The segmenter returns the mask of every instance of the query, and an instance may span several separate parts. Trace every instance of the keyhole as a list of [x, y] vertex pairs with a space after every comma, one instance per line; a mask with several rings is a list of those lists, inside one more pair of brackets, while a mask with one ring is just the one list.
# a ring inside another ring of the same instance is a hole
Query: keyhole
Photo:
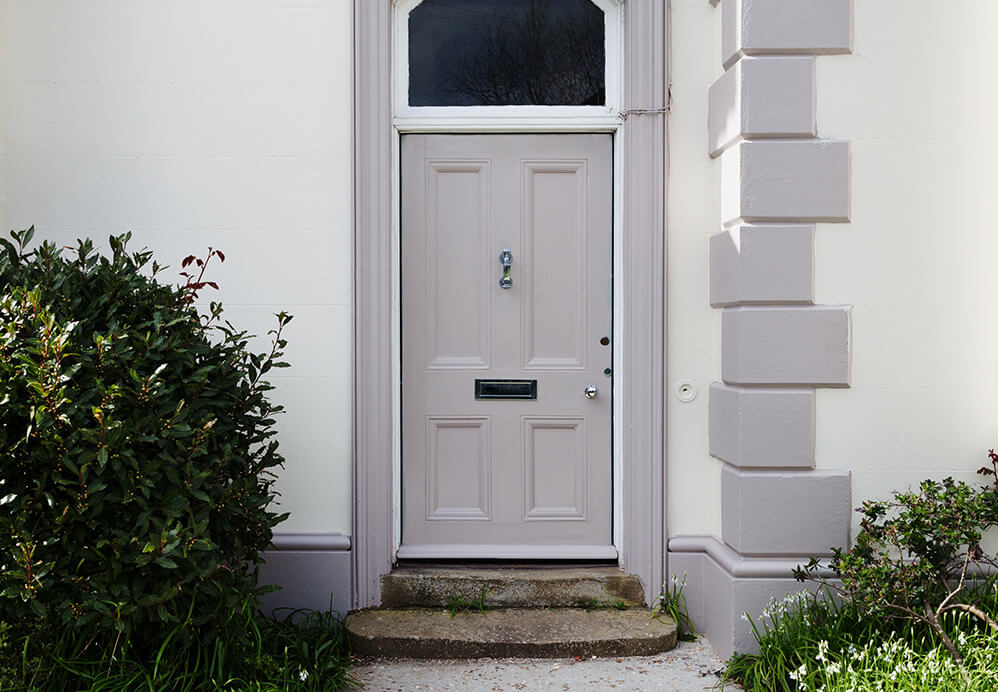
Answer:
[[600, 344], [604, 346], [605, 346], [609, 345], [610, 341], [608, 337], [605, 336], [600, 339]]

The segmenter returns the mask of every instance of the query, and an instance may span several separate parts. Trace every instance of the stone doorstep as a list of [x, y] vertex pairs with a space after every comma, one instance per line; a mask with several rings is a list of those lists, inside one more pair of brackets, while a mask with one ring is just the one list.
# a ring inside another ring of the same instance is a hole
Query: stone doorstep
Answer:
[[346, 618], [346, 627], [353, 653], [357, 655], [387, 658], [427, 658], [452, 659], [475, 658], [555, 658], [640, 656], [657, 654], [675, 648], [677, 641], [677, 627], [668, 616], [652, 617], [650, 610], [645, 608], [623, 610], [609, 609], [586, 610], [575, 608], [503, 608], [484, 612], [472, 611], [451, 615], [449, 611], [438, 609], [366, 609], [353, 612]]
[[644, 606], [645, 596], [639, 579], [615, 567], [516, 567], [494, 568], [454, 567], [399, 567], [381, 578], [382, 608], [446, 607], [458, 598], [475, 603], [484, 596], [484, 604], [495, 607], [555, 607], [560, 608], [602, 606], [613, 606], [621, 602], [628, 607]]

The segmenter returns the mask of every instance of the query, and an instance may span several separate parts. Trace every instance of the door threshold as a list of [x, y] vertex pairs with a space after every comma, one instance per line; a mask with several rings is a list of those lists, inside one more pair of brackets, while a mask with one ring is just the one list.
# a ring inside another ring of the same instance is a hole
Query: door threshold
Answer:
[[448, 559], [432, 558], [408, 558], [396, 560], [395, 568], [416, 568], [475, 569], [479, 568], [530, 569], [595, 568], [619, 568], [619, 561], [615, 559], [599, 560], [539, 559], [535, 560], [513, 559], [470, 559], [452, 558]]
[[400, 545], [397, 554], [397, 559], [482, 559], [547, 560], [551, 559], [578, 560], [617, 560], [619, 556], [615, 546], [599, 545], [486, 545], [434, 544]]

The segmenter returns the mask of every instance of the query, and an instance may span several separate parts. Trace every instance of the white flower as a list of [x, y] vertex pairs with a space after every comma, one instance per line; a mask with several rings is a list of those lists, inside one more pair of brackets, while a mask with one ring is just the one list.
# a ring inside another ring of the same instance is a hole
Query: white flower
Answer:
[[308, 677], [308, 672], [304, 670], [300, 671], [299, 676], [300, 681], [305, 681]]
[[829, 647], [827, 640], [820, 640], [818, 646], [818, 653], [816, 656], [816, 660], [823, 663], [827, 663], [828, 661], [827, 655]]

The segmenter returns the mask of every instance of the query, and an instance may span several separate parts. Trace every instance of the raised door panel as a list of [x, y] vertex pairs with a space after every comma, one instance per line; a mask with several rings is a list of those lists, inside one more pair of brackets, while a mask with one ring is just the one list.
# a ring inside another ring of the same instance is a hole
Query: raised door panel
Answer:
[[523, 241], [525, 270], [530, 278], [526, 287], [523, 308], [524, 367], [528, 369], [584, 369], [585, 362], [589, 292], [587, 277], [587, 235], [578, 231], [588, 227], [586, 196], [587, 161], [524, 161], [521, 172], [523, 187]]
[[426, 162], [425, 266], [427, 367], [432, 368], [488, 368], [490, 361], [489, 289], [481, 280], [485, 269], [482, 265], [489, 236], [490, 202], [490, 167], [488, 161], [431, 160]]
[[585, 521], [587, 517], [589, 468], [589, 452], [585, 434], [585, 423], [583, 418], [527, 418], [524, 422], [524, 501], [526, 521]]
[[492, 445], [489, 418], [447, 418], [431, 417], [427, 419], [426, 478], [426, 518], [431, 521], [450, 520], [488, 520], [491, 516]]

